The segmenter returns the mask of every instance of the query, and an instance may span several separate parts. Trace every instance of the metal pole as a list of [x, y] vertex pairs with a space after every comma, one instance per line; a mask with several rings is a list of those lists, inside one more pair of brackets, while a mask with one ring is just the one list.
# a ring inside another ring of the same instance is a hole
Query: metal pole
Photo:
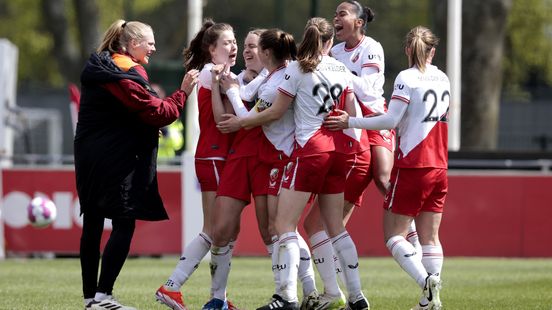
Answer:
[[[197, 97], [197, 89], [194, 89], [187, 100], [186, 107], [186, 137], [185, 142], [186, 146], [182, 157], [181, 174], [181, 185], [183, 196], [181, 200], [181, 221], [182, 225], [181, 234], [181, 252], [183, 253], [186, 245], [196, 236], [201, 232], [203, 224], [203, 220], [201, 204], [201, 193], [197, 185], [197, 179], [194, 167], [194, 157], [199, 135], [198, 108]], [[202, 10], [203, 0], [188, 0], [188, 24], [187, 39], [188, 45], [196, 34], [201, 29], [203, 16]]]
[[319, 1], [317, 0], [311, 0], [310, 15], [310, 17], [315, 17], [319, 16]]
[[[199, 133], [197, 98], [197, 92], [195, 89], [190, 95], [186, 104], [186, 129], [185, 150], [189, 152], [195, 153], [195, 149], [197, 144]], [[188, 45], [196, 34], [201, 29], [202, 23], [202, 0], [188, 0], [188, 13], [187, 11], [188, 22], [187, 41]]]
[[448, 0], [447, 45], [447, 74], [451, 83], [451, 92], [449, 116], [449, 133], [448, 146], [450, 151], [457, 151], [460, 149], [461, 135], [460, 137], [461, 129], [461, 56], [462, 44], [461, 40], [462, 36], [462, 0]]

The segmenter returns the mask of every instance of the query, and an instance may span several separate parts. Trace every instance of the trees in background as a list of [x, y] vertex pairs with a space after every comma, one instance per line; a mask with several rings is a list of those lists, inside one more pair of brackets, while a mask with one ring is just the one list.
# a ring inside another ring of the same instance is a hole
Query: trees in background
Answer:
[[[548, 54], [552, 47], [552, 0], [463, 0], [463, 43], [462, 58], [463, 64], [462, 89], [462, 150], [491, 150], [496, 148], [499, 105], [502, 93], [529, 101], [532, 94], [523, 90], [526, 84], [552, 85], [552, 62]], [[0, 4], [0, 37], [7, 37], [20, 48], [19, 85], [25, 88], [32, 85], [62, 87], [69, 81], [78, 83], [80, 70], [85, 60], [98, 44], [101, 34], [115, 19], [140, 20], [153, 26], [158, 50], [154, 63], [179, 62], [181, 53], [186, 43], [186, 19], [187, 1], [181, 0], [3, 0]], [[389, 0], [367, 2], [376, 12], [376, 20], [368, 25], [368, 34], [382, 43], [386, 54], [386, 96], [390, 95], [394, 78], [407, 64], [403, 48], [404, 34], [416, 24], [428, 25], [443, 39], [435, 61], [444, 70], [446, 50], [446, 0]], [[204, 15], [234, 26], [240, 46], [245, 35], [252, 27], [270, 28], [277, 27], [292, 33], [300, 41], [304, 25], [312, 10], [310, 5], [317, 2], [319, 14], [331, 20], [339, 0], [316, 1], [268, 0], [204, 0]], [[244, 67], [242, 62], [236, 67]]]
[[497, 148], [499, 109], [503, 78], [504, 48], [504, 43], [507, 27], [507, 20], [512, 4], [512, 0], [463, 0], [462, 65], [462, 97], [461, 150], [492, 150]]

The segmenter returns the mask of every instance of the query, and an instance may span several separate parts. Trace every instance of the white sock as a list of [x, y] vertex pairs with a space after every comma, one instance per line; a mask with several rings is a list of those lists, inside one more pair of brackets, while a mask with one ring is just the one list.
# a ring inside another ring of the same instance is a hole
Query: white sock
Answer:
[[389, 250], [394, 258], [401, 267], [404, 270], [417, 282], [419, 286], [423, 289], [425, 285], [425, 280], [428, 274], [423, 265], [421, 261], [417, 258], [415, 253], [415, 249], [404, 237], [400, 236], [393, 236], [387, 241], [386, 245]]
[[303, 296], [306, 296], [317, 290], [316, 289], [315, 280], [313, 267], [311, 261], [310, 251], [308, 245], [299, 233], [297, 233], [298, 240], [298, 244], [300, 249], [300, 261], [298, 269], [298, 277], [302, 284]]
[[96, 292], [95, 295], [94, 300], [97, 301], [102, 301], [108, 299], [109, 295], [105, 294], [106, 293]]
[[334, 258], [334, 250], [331, 242], [325, 230], [313, 234], [310, 238], [310, 242], [312, 246], [312, 259], [317, 269], [324, 286], [324, 293], [333, 296], [339, 296], [340, 292], [337, 280]]
[[350, 302], [355, 302], [365, 297], [363, 296], [361, 289], [359, 270], [359, 263], [358, 254], [355, 246], [347, 231], [345, 231], [340, 234], [332, 238], [332, 244], [336, 253], [339, 258], [343, 272]]
[[280, 294], [279, 290], [280, 286], [280, 269], [278, 265], [279, 249], [279, 240], [277, 236], [273, 236], [272, 239], [273, 243], [273, 247], [271, 255], [272, 268], [274, 280], [275, 288], [275, 294], [281, 295]]
[[444, 258], [442, 247], [441, 245], [422, 245], [423, 254], [422, 263], [428, 273], [430, 274], [441, 275], [442, 269]]
[[202, 260], [210, 249], [212, 241], [209, 236], [202, 232], [197, 236], [185, 247], [184, 252], [172, 274], [165, 284], [166, 288], [172, 291], [179, 291], [181, 287], [197, 268]]
[[212, 281], [211, 286], [212, 297], [220, 299], [225, 301], [226, 295], [226, 290], [231, 263], [232, 249], [229, 243], [229, 245], [221, 247], [211, 246], [211, 262], [210, 264]]
[[85, 297], [84, 302], [85, 307], [91, 302], [95, 299], [93, 298], [86, 298]]
[[279, 238], [279, 252], [278, 263], [277, 265], [280, 270], [280, 285], [279, 289], [280, 295], [284, 300], [291, 302], [298, 302], [297, 291], [297, 281], [298, 267], [300, 259], [300, 251], [296, 233], [294, 232], [283, 233]]
[[[443, 260], [443, 251], [441, 245], [436, 246], [428, 245], [421, 246], [423, 255], [421, 261], [427, 272], [430, 274], [440, 275], [442, 270]], [[426, 295], [422, 295], [419, 302], [421, 305], [425, 305], [429, 303], [429, 302], [425, 296]]]
[[413, 220], [408, 230], [407, 237], [406, 235], [406, 240], [412, 244], [416, 251], [416, 257], [421, 260], [422, 258], [422, 252], [423, 252], [421, 244], [420, 245], [418, 234], [417, 234], [415, 221]]

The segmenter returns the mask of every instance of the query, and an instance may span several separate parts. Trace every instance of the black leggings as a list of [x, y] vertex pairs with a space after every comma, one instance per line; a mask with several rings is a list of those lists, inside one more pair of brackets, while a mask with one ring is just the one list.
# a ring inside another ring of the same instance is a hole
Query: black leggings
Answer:
[[135, 228], [135, 219], [113, 219], [112, 224], [113, 228], [103, 252], [100, 276], [98, 281], [98, 272], [100, 260], [100, 246], [104, 223], [104, 218], [91, 215], [83, 214], [83, 226], [80, 245], [80, 257], [84, 298], [93, 298], [96, 292], [99, 292], [111, 295], [115, 281], [121, 270], [128, 255], [132, 238]]

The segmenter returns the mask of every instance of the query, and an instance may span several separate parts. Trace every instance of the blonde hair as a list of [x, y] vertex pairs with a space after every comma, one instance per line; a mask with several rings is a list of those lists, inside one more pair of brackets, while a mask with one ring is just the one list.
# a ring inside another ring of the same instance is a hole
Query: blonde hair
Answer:
[[153, 31], [150, 25], [136, 21], [126, 21], [121, 19], [114, 22], [110, 26], [105, 32], [101, 43], [97, 50], [98, 53], [106, 50], [113, 54], [114, 53], [123, 53], [127, 52], [127, 47], [131, 40], [140, 40], [144, 39], [144, 34], [148, 31]]
[[406, 48], [410, 49], [410, 52], [408, 56], [409, 66], [411, 67], [416, 65], [421, 72], [425, 71], [427, 59], [430, 57], [431, 50], [438, 45], [439, 39], [427, 28], [423, 26], [417, 26], [412, 29], [409, 32], [406, 36], [405, 43]]
[[334, 28], [325, 18], [317, 17], [313, 17], [307, 22], [303, 36], [303, 39], [298, 49], [297, 58], [302, 71], [305, 72], [313, 72], [321, 61], [320, 56], [321, 56], [324, 43], [332, 39], [334, 34]]

